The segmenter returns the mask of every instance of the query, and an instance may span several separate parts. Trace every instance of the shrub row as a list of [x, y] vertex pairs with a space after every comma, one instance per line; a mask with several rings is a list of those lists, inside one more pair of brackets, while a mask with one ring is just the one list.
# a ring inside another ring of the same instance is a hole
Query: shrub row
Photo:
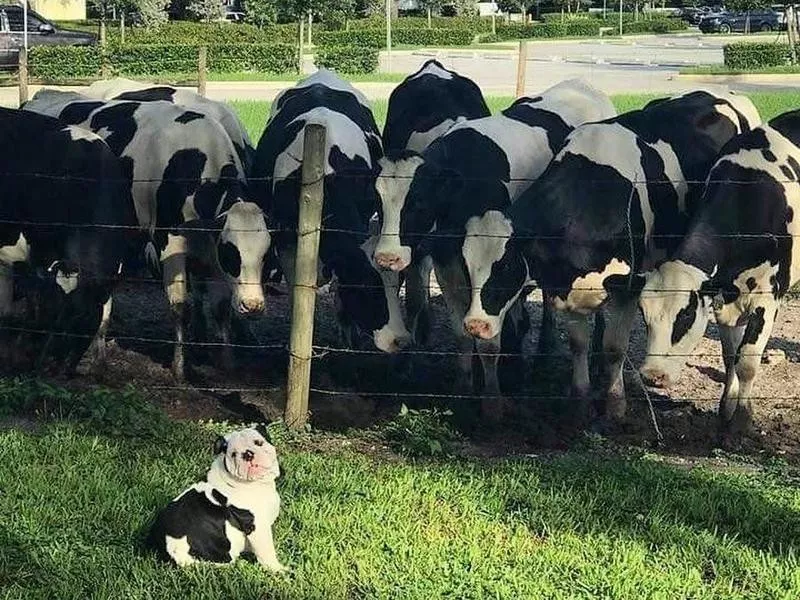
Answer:
[[[474, 33], [491, 32], [491, 18], [461, 16], [457, 17], [440, 17], [436, 16], [431, 19], [432, 28], [443, 29], [463, 29]], [[427, 28], [428, 22], [427, 17], [403, 17], [392, 20], [392, 30], [411, 29]], [[385, 19], [382, 15], [354, 20], [348, 23], [349, 30], [376, 29], [385, 27]]]
[[[516, 24], [497, 26], [497, 36], [500, 40], [538, 38], [552, 38], [570, 36], [578, 37], [598, 35], [601, 27], [612, 27], [618, 32], [618, 23], [609, 19], [573, 18], [561, 22], [553, 20], [544, 22], [537, 22], [526, 25]], [[623, 34], [652, 33], [663, 33], [685, 29], [686, 25], [682, 22], [674, 19], [662, 18], [636, 22], [632, 21], [623, 22]]]
[[[394, 44], [424, 45], [448, 46], [459, 45], [469, 45], [474, 41], [475, 35], [472, 31], [461, 29], [402, 29], [397, 31], [393, 31], [392, 38]], [[322, 32], [317, 34], [315, 43], [320, 46], [352, 46], [368, 48], [380, 48], [385, 46], [386, 36], [386, 29], [364, 29], [362, 30]]]
[[355, 74], [372, 73], [377, 69], [379, 62], [379, 50], [375, 48], [351, 46], [326, 46], [316, 49], [315, 64], [321, 68], [327, 68], [345, 74]]
[[756, 43], [738, 42], [723, 46], [724, 62], [725, 66], [732, 69], [753, 69], [786, 65], [791, 61], [791, 46], [786, 43]]
[[[251, 24], [201, 23], [182, 21], [171, 21], [158, 28], [126, 27], [125, 45], [169, 44], [206, 45], [245, 44], [258, 43], [262, 44], [287, 43], [297, 43], [298, 32], [296, 24], [275, 25], [261, 29]], [[107, 36], [110, 43], [120, 43], [120, 27], [108, 27]], [[315, 33], [322, 30], [320, 26], [315, 24], [312, 33], [312, 42]]]
[[[137, 46], [126, 46], [110, 45], [103, 50], [99, 47], [47, 46], [36, 46], [31, 49], [29, 61], [30, 73], [32, 77], [48, 80], [95, 77], [101, 75], [104, 63], [110, 73], [116, 75], [158, 75], [174, 73], [196, 73], [198, 56], [197, 46], [185, 44], [149, 44]], [[254, 71], [279, 74], [295, 71], [297, 63], [297, 53], [294, 46], [286, 44], [228, 44], [209, 46], [207, 66], [210, 72]]]

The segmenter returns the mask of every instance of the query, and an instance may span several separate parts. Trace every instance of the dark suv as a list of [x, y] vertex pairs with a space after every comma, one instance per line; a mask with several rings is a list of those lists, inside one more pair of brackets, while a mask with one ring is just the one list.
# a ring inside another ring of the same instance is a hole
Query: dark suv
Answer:
[[[724, 12], [704, 17], [699, 24], [699, 29], [704, 33], [718, 33], [745, 32], [748, 12]], [[782, 19], [778, 13], [772, 10], [754, 10], [749, 12], [750, 26], [750, 32], [760, 32], [775, 31], [783, 29]]]
[[[21, 5], [0, 5], [0, 68], [13, 68], [17, 66], [19, 49], [24, 46], [24, 13]], [[96, 44], [97, 37], [90, 33], [58, 28], [34, 11], [28, 10], [28, 47], [43, 45], [74, 45], [79, 46]]]

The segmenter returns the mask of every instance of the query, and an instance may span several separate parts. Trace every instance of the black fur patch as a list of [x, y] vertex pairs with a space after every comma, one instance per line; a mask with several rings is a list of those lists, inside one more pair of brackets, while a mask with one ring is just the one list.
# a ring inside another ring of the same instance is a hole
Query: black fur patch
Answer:
[[116, 156], [122, 155], [124, 151], [135, 135], [138, 127], [134, 115], [140, 104], [133, 102], [127, 102], [105, 108], [95, 113], [92, 117], [90, 127], [94, 132], [104, 128], [111, 132], [104, 139]]
[[746, 344], [755, 344], [763, 331], [765, 324], [765, 318], [764, 320], [765, 311], [763, 307], [757, 307], [751, 316], [745, 331], [740, 348]]
[[800, 179], [800, 163], [792, 156], [790, 156], [786, 159], [790, 167], [795, 175], [795, 180]]
[[697, 293], [693, 291], [690, 294], [688, 305], [679, 311], [674, 322], [671, 337], [671, 342], [673, 345], [677, 343], [686, 335], [693, 325], [695, 321], [699, 302]]
[[212, 491], [212, 496], [221, 506], [226, 506], [228, 502], [228, 498], [223, 494], [215, 488]]
[[787, 179], [789, 181], [796, 181], [796, 177], [794, 173], [789, 167], [785, 165], [781, 165], [780, 169], [783, 174]]
[[248, 510], [229, 505], [227, 508], [228, 516], [228, 521], [235, 527], [247, 535], [251, 534], [255, 529], [253, 513]]
[[754, 290], [756, 286], [756, 282], [754, 277], [749, 277], [746, 281], [747, 286], [750, 291]]
[[74, 102], [69, 104], [63, 109], [59, 115], [59, 119], [68, 124], [76, 125], [82, 123], [87, 120], [90, 114], [97, 109], [104, 106], [104, 102], [99, 101], [95, 102]]
[[188, 110], [182, 114], [175, 119], [175, 123], [176, 122], [184, 124], [189, 123], [195, 120], [201, 119], [205, 118], [203, 114], [193, 111]]
[[793, 208], [791, 206], [787, 206], [786, 211], [786, 222], [789, 223], [793, 222], [794, 214]]
[[[177, 151], [170, 159], [162, 177], [162, 182], [157, 191], [157, 223], [160, 228], [177, 226], [184, 221], [182, 210], [187, 197], [195, 193], [199, 187], [202, 174], [207, 158], [205, 154], [197, 149]], [[158, 248], [163, 249], [166, 245], [166, 232], [163, 230], [155, 232]]]
[[118, 100], [126, 100], [146, 102], [153, 101], [162, 101], [173, 102], [173, 97], [175, 93], [175, 88], [164, 86], [159, 86], [140, 90], [125, 92], [115, 97]]
[[775, 162], [777, 161], [777, 157], [769, 148], [765, 148], [761, 151], [765, 160], [769, 162]]
[[224, 242], [218, 245], [218, 258], [219, 264], [223, 271], [232, 277], [235, 278], [239, 277], [241, 270], [241, 257], [238, 248], [233, 244], [229, 242]]

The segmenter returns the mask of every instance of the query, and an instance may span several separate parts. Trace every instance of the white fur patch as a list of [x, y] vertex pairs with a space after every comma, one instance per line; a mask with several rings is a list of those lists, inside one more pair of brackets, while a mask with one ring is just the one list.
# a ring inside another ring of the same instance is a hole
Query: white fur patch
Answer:
[[405, 267], [411, 262], [411, 248], [407, 246], [402, 246], [400, 240], [401, 213], [414, 176], [418, 168], [423, 164], [424, 160], [419, 157], [413, 157], [393, 162], [383, 157], [380, 162], [381, 172], [376, 181], [376, 190], [381, 201], [382, 213], [382, 226], [379, 240], [375, 248], [376, 253], [385, 253], [400, 257]]
[[540, 94], [541, 100], [534, 103], [526, 103], [533, 108], [546, 110], [560, 116], [566, 124], [574, 128], [585, 123], [604, 120], [616, 116], [617, 112], [609, 97], [604, 93], [590, 85], [586, 80], [575, 78], [563, 81], [549, 88]]
[[634, 185], [638, 195], [645, 228], [645, 238], [648, 242], [654, 223], [654, 213], [651, 207], [646, 183], [647, 179], [642, 166], [642, 156], [637, 144], [637, 137], [634, 132], [617, 123], [603, 124], [590, 123], [579, 127], [570, 134], [564, 147], [553, 160], [562, 162], [567, 154], [585, 157], [593, 163], [610, 167]]
[[[290, 124], [303, 121], [307, 124], [321, 124], [327, 127], [326, 146], [326, 157], [330, 157], [331, 149], [335, 146], [350, 159], [357, 157], [363, 158], [368, 166], [372, 165], [371, 155], [366, 139], [366, 134], [351, 120], [345, 115], [324, 107], [317, 107], [295, 118]], [[300, 130], [292, 142], [278, 156], [275, 163], [273, 189], [278, 181], [284, 179], [297, 170], [302, 164], [304, 141], [304, 130]], [[325, 168], [325, 175], [334, 173], [333, 167], [328, 159]]]
[[500, 212], [492, 210], [479, 217], [471, 217], [466, 224], [466, 234], [462, 247], [462, 254], [469, 274], [471, 287], [471, 304], [465, 319], [480, 319], [490, 324], [493, 337], [499, 333], [505, 314], [518, 296], [512, 297], [497, 316], [489, 315], [481, 303], [481, 291], [490, 277], [493, 265], [503, 257], [508, 242], [513, 232], [512, 222]]
[[445, 134], [444, 138], [464, 129], [474, 130], [492, 140], [504, 153], [509, 162], [511, 182], [503, 182], [508, 191], [509, 198], [512, 202], [518, 198], [546, 168], [552, 157], [546, 130], [539, 127], [530, 127], [518, 121], [499, 114], [493, 116], [470, 120], [456, 124]]
[[188, 540], [188, 536], [184, 536], [180, 538], [175, 538], [168, 535], [166, 537], [166, 550], [169, 556], [180, 566], [186, 566], [195, 563], [196, 559], [190, 555], [190, 546]]
[[14, 245], [0, 246], [0, 264], [9, 266], [9, 268], [13, 262], [24, 262], [28, 260], [30, 253], [30, 248], [24, 235], [20, 233], [16, 242]]
[[456, 124], [468, 120], [464, 117], [459, 117], [455, 120], [451, 119], [446, 119], [426, 131], [414, 131], [412, 132], [406, 145], [406, 149], [419, 153], [422, 153], [430, 144], [450, 130]]
[[75, 141], [83, 140], [90, 141], [97, 141], [102, 139], [100, 137], [91, 131], [82, 127], [74, 126], [70, 125], [61, 130], [69, 133], [72, 140]]
[[664, 162], [664, 171], [667, 178], [671, 183], [676, 193], [678, 201], [678, 210], [682, 213], [686, 213], [686, 195], [688, 192], [688, 184], [686, 181], [676, 154], [673, 148], [661, 139], [653, 144], [647, 144], [657, 152]]
[[608, 294], [603, 285], [606, 278], [613, 275], [629, 275], [631, 270], [630, 266], [625, 262], [614, 257], [602, 270], [589, 273], [584, 276], [577, 278], [572, 282], [566, 301], [558, 297], [553, 297], [553, 306], [558, 310], [588, 314], [600, 307], [607, 298]]
[[428, 62], [419, 70], [415, 73], [409, 76], [406, 80], [411, 80], [426, 75], [432, 75], [442, 79], [451, 80], [455, 77], [452, 72], [439, 66], [439, 65], [433, 62]]
[[365, 95], [358, 90], [348, 82], [344, 80], [335, 73], [325, 68], [322, 68], [317, 71], [298, 83], [293, 87], [283, 91], [276, 96], [271, 106], [270, 119], [278, 112], [277, 108], [280, 100], [287, 92], [293, 89], [300, 89], [309, 87], [316, 84], [320, 84], [330, 89], [350, 93], [354, 95], [360, 104], [371, 110], [370, 104]]

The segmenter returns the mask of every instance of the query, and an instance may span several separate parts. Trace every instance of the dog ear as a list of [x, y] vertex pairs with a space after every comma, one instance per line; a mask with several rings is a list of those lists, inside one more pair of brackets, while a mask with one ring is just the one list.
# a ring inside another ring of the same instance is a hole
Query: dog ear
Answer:
[[225, 452], [227, 449], [227, 441], [223, 436], [218, 436], [214, 443], [213, 447], [213, 451], [214, 455], [216, 455]]

